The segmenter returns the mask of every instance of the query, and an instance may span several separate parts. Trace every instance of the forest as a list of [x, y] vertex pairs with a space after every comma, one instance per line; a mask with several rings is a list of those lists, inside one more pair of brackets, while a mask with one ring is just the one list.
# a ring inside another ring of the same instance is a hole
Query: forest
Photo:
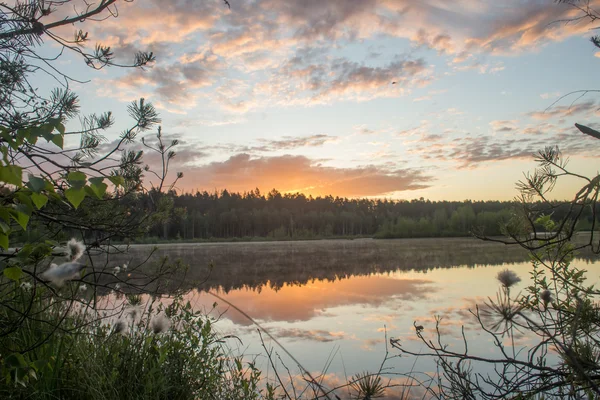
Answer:
[[[315, 198], [299, 193], [281, 193], [274, 189], [264, 195], [258, 189], [248, 192], [236, 193], [225, 190], [211, 193], [204, 191], [178, 194], [173, 191], [168, 193], [168, 211], [144, 235], [141, 241], [171, 240], [186, 240], [269, 239], [274, 240], [352, 237], [396, 238], [468, 236], [475, 232], [489, 236], [502, 235], [502, 225], [507, 223], [523, 205], [515, 201], [432, 201], [421, 198], [410, 200], [370, 199], [352, 199], [329, 196]], [[139, 204], [128, 204], [133, 209], [147, 209], [152, 195], [140, 194], [133, 201]], [[560, 221], [569, 212], [568, 208], [557, 204], [550, 217]], [[590, 230], [592, 214], [579, 217], [578, 230]], [[536, 226], [537, 231], [544, 229], [540, 226]]]

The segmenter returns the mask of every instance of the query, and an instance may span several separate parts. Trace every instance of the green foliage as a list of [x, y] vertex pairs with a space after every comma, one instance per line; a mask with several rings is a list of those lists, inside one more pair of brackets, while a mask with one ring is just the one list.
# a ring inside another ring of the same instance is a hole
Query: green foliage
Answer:
[[[17, 330], [0, 339], [2, 349], [35, 345], [35, 351], [24, 353], [10, 353], [0, 361], [0, 397], [4, 399], [16, 399], [35, 394], [35, 398], [79, 399], [84, 392], [89, 399], [191, 399], [208, 398], [231, 399], [263, 399], [266, 392], [258, 387], [262, 373], [251, 364], [231, 355], [214, 329], [213, 320], [192, 309], [189, 303], [184, 304], [178, 298], [167, 307], [152, 301], [144, 305], [133, 295], [129, 306], [107, 320], [97, 320], [85, 310], [85, 303], [78, 307], [82, 310], [68, 315], [58, 332], [48, 335], [50, 328], [42, 321], [30, 321], [27, 329]], [[4, 296], [16, 296], [25, 301], [20, 308], [30, 305], [35, 313], [52, 315], [60, 313], [65, 304], [47, 296], [48, 292], [44, 288], [28, 289], [21, 287], [9, 292], [3, 291]], [[149, 327], [151, 319], [159, 313], [169, 314], [172, 329], [156, 335]], [[0, 320], [6, 320], [10, 311], [3, 308]], [[121, 333], [115, 330], [120, 325]]]

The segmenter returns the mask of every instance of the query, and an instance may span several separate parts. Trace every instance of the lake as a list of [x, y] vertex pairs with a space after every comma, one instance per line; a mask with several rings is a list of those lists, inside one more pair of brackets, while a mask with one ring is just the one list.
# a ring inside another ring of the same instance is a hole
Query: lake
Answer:
[[[186, 273], [171, 279], [161, 287], [168, 292], [180, 290], [193, 306], [220, 317], [216, 327], [223, 336], [234, 335], [241, 340], [227, 339], [229, 346], [255, 360], [269, 379], [275, 379], [255, 325], [244, 315], [208, 292], [213, 292], [251, 317], [274, 337], [308, 370], [328, 387], [343, 385], [351, 376], [364, 371], [377, 371], [386, 355], [386, 338], [399, 338], [403, 344], [417, 351], [423, 348], [415, 333], [414, 324], [423, 325], [425, 335], [433, 335], [436, 315], [442, 317], [441, 330], [451, 345], [456, 345], [463, 325], [472, 351], [487, 355], [491, 354], [491, 340], [477, 329], [476, 321], [469, 311], [497, 292], [499, 285], [495, 277], [505, 267], [514, 270], [522, 280], [513, 293], [522, 290], [527, 284], [531, 268], [527, 252], [519, 248], [470, 238], [445, 238], [441, 239], [353, 240], [159, 245], [152, 259], [168, 256], [170, 260], [179, 259], [190, 266]], [[386, 361], [389, 374], [400, 374], [415, 371], [433, 373], [435, 365], [431, 360], [400, 357]], [[271, 340], [263, 333], [265, 348], [274, 350], [273, 360], [287, 377], [282, 361], [294, 374], [299, 371], [295, 363]], [[598, 276], [598, 256], [582, 253], [573, 263], [588, 270], [588, 277], [595, 282]], [[119, 257], [132, 265], [146, 257], [153, 246], [133, 246], [127, 254]], [[392, 388], [386, 391], [388, 398], [400, 398], [401, 388]], [[390, 349], [390, 355], [399, 354], [394, 349]]]

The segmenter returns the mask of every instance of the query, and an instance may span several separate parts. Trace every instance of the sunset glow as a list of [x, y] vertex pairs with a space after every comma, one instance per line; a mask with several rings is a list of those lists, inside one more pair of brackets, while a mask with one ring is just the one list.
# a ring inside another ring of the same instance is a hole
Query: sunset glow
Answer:
[[[559, 145], [579, 173], [596, 173], [597, 146], [573, 127], [575, 122], [593, 125], [599, 110], [593, 94], [564, 96], [575, 90], [592, 89], [593, 75], [600, 62], [589, 39], [592, 34], [589, 21], [557, 22], [580, 15], [574, 7], [549, 1], [431, 1], [413, 2], [401, 0], [361, 1], [230, 0], [231, 10], [219, 0], [189, 2], [148, 0], [121, 4], [118, 19], [86, 24], [95, 40], [113, 46], [114, 53], [125, 60], [133, 50], [152, 50], [158, 61], [146, 70], [108, 69], [92, 76], [80, 62], [73, 60], [73, 76], [94, 82], [75, 88], [82, 99], [83, 112], [114, 111], [118, 125], [106, 136], [113, 140], [127, 123], [126, 103], [143, 96], [160, 108], [164, 135], [180, 140], [173, 169], [185, 174], [177, 187], [181, 190], [277, 191], [353, 197], [421, 198], [454, 200], [511, 199], [515, 196], [514, 183], [535, 166], [531, 155], [546, 145]], [[571, 197], [573, 187], [566, 187], [555, 194], [559, 198]]]

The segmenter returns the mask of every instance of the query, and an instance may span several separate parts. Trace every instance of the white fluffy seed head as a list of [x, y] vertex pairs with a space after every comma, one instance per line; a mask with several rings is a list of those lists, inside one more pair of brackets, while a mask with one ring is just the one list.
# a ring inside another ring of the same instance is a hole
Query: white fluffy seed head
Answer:
[[498, 273], [497, 278], [497, 279], [505, 288], [509, 288], [517, 283], [521, 281], [521, 280], [515, 272], [507, 269], [504, 270]]
[[80, 277], [80, 273], [84, 266], [84, 265], [79, 263], [73, 262], [69, 262], [58, 265], [52, 264], [48, 270], [41, 274], [42, 279], [49, 281], [59, 287], [63, 285], [65, 281], [75, 279]]
[[158, 334], [166, 332], [170, 327], [171, 323], [169, 319], [164, 313], [160, 313], [153, 318], [150, 323], [150, 327], [152, 331], [156, 334]]
[[115, 268], [114, 266], [113, 273], [115, 276], [119, 274], [121, 270], [122, 269], [118, 266], [116, 266]]
[[125, 333], [126, 329], [126, 322], [123, 320], [118, 320], [113, 326], [113, 330], [112, 332], [116, 334], [123, 333]]
[[85, 247], [83, 243], [78, 241], [74, 238], [73, 238], [67, 242], [66, 250], [67, 252], [67, 258], [71, 261], [75, 261], [79, 259], [83, 254], [85, 250]]

